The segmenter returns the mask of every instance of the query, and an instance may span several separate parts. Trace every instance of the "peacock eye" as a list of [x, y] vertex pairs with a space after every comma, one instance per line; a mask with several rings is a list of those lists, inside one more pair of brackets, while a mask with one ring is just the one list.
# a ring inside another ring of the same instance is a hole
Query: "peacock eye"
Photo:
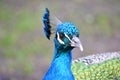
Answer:
[[[65, 34], [63, 33], [59, 33], [59, 37], [62, 41], [65, 36]], [[58, 38], [58, 35], [56, 33], [55, 38]]]
[[58, 35], [56, 33], [55, 38], [59, 38], [58, 37], [59, 34], [59, 37], [62, 41], [64, 39], [65, 35], [64, 33], [58, 33]]
[[65, 36], [64, 33], [59, 33], [60, 38], [62, 41]]

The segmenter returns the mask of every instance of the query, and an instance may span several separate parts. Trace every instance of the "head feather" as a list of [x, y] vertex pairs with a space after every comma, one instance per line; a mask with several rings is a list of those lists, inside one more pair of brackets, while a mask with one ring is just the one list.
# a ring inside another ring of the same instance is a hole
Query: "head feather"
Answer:
[[[43, 19], [44, 31], [45, 35], [50, 41], [50, 37], [52, 33], [52, 30], [56, 30], [56, 26], [62, 23], [58, 18], [50, 14], [49, 10], [47, 9], [49, 8], [46, 8], [44, 14], [43, 13], [43, 17], [42, 21]], [[55, 26], [55, 27], [54, 28], [54, 26]]]

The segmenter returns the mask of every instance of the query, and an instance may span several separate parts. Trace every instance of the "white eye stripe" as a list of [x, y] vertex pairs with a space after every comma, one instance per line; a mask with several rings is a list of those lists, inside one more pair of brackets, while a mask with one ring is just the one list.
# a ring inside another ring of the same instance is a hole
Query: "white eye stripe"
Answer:
[[64, 33], [64, 35], [67, 37], [65, 38], [69, 38], [67, 39], [72, 43], [74, 43], [69, 37], [68, 35]]
[[65, 36], [71, 41], [71, 40], [68, 36], [68, 35], [64, 33]]
[[60, 38], [58, 31], [57, 33], [57, 40], [60, 42], [58, 43], [65, 44]]
[[[61, 44], [65, 44], [60, 38], [58, 31], [57, 33], [57, 37], [58, 35], [57, 39]], [[65, 37], [69, 39], [68, 40], [72, 43], [74, 43], [69, 37], [68, 35], [64, 33]]]

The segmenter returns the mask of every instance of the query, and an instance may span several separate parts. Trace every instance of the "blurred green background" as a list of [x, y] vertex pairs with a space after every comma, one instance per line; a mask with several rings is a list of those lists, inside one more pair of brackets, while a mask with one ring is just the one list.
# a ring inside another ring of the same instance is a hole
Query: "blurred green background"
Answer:
[[51, 0], [0, 0], [0, 80], [41, 80], [47, 69], [52, 59], [52, 58], [54, 47], [52, 38], [50, 41], [45, 38], [47, 37], [44, 36], [42, 20], [42, 15], [44, 11], [45, 7], [48, 7], [52, 13], [53, 14], [59, 18], [62, 22], [68, 21], [72, 22], [79, 28], [80, 32], [80, 37], [84, 48], [84, 52], [80, 52], [80, 50], [78, 49], [74, 49], [73, 59], [84, 56], [92, 54], [106, 52], [115, 51], [119, 51], [120, 49], [120, 0], [57, 0], [59, 1]]

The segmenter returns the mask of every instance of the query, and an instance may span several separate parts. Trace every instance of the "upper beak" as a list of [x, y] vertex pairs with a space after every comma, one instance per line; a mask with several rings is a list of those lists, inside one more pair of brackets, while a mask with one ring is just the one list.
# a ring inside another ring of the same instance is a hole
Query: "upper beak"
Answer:
[[81, 51], [83, 51], [83, 47], [81, 43], [79, 38], [75, 36], [73, 36], [73, 37], [70, 44], [71, 44], [71, 46], [80, 48]]

